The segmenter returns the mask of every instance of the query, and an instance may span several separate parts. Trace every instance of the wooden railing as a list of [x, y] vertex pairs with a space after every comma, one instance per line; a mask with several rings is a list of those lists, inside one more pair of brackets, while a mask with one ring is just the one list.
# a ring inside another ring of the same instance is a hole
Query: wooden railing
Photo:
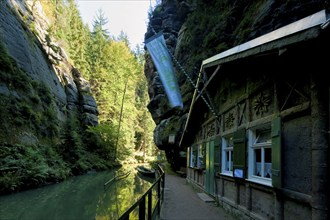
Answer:
[[[161, 206], [163, 202], [164, 198], [165, 173], [164, 172], [160, 165], [157, 164], [160, 175], [152, 185], [140, 199], [128, 209], [125, 213], [120, 216], [119, 220], [129, 220], [130, 215], [138, 206], [139, 210], [138, 219], [141, 220], [146, 220], [144, 219], [152, 220], [158, 218], [156, 217], [160, 215]], [[153, 203], [152, 198], [153, 200], [152, 192], [155, 187], [157, 187], [157, 200], [155, 204], [155, 208], [153, 209], [152, 205]], [[147, 199], [147, 209], [146, 206], [146, 197]]]

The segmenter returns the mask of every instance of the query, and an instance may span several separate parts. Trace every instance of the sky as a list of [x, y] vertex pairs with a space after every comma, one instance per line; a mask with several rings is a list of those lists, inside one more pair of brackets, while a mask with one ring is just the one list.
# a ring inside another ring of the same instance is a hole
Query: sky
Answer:
[[84, 23], [89, 25], [90, 29], [92, 29], [93, 20], [96, 18], [97, 10], [102, 9], [104, 16], [108, 19], [108, 23], [105, 27], [109, 32], [111, 36], [118, 36], [122, 30], [127, 35], [132, 49], [136, 47], [137, 44], [143, 48], [144, 35], [147, 29], [148, 19], [148, 13], [150, 10], [150, 4], [152, 8], [156, 5], [156, 0], [76, 0], [78, 7]]

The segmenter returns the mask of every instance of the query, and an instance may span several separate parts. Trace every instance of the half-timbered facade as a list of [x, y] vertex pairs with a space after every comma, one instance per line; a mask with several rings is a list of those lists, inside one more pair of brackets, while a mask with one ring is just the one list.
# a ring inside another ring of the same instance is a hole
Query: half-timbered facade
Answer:
[[330, 36], [329, 14], [324, 10], [238, 46], [203, 61], [198, 82], [199, 92], [195, 92], [183, 135], [180, 143], [182, 147], [187, 147], [187, 180], [204, 190], [218, 200], [221, 205], [242, 217], [248, 219], [327, 219], [329, 215], [329, 116], [330, 70], [329, 66]]

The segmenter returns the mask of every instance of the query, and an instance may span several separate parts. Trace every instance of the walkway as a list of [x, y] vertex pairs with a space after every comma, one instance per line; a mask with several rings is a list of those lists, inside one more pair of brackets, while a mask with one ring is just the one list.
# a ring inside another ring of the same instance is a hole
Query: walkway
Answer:
[[160, 220], [236, 220], [236, 218], [226, 212], [223, 208], [219, 206], [215, 206], [215, 203], [211, 202], [205, 202], [197, 195], [198, 191], [197, 191], [189, 184], [188, 184], [184, 178], [173, 175], [166, 174], [165, 179], [165, 198], [162, 207], [160, 216]]

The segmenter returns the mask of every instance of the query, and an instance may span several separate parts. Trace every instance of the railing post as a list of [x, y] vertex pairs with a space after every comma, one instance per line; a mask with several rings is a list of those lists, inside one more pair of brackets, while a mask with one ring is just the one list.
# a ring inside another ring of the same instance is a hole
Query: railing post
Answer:
[[[161, 167], [160, 168], [162, 174], [161, 175], [148, 191], [133, 205], [123, 214], [119, 217], [119, 220], [129, 220], [129, 215], [135, 210], [138, 205], [139, 209], [139, 220], [145, 220], [146, 218], [146, 197], [148, 193], [148, 208], [147, 212], [148, 216], [147, 220], [152, 220], [156, 211], [156, 206], [157, 208], [157, 213], [159, 218], [160, 214], [160, 211], [164, 198], [165, 174]], [[155, 209], [153, 209], [152, 204], [152, 192], [154, 188], [157, 184], [157, 198], [156, 205]]]
[[161, 192], [161, 182], [163, 177], [161, 177], [158, 182], [157, 185], [157, 194], [158, 200], [157, 207], [158, 215], [160, 215], [160, 210], [162, 197]]
[[152, 190], [150, 190], [150, 192], [148, 194], [148, 220], [151, 220], [152, 218]]
[[162, 185], [162, 202], [164, 200], [164, 196], [165, 186], [165, 173], [163, 174], [162, 183], [161, 181]]
[[145, 220], [145, 207], [146, 209], [145, 204], [145, 197], [146, 199], [145, 194], [142, 199], [140, 204], [139, 205], [139, 220]]

